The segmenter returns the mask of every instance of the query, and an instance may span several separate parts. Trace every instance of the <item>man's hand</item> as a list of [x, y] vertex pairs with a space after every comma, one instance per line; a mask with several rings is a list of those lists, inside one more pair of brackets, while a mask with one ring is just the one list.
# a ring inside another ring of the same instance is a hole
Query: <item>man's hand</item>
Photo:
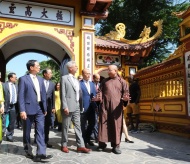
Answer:
[[64, 114], [67, 115], [69, 115], [69, 109], [67, 108], [64, 109]]
[[0, 109], [0, 114], [3, 114], [4, 112], [4, 107], [3, 105]]
[[47, 112], [44, 112], [45, 117], [47, 114]]
[[52, 113], [56, 113], [56, 110], [54, 109], [52, 109]]
[[127, 94], [123, 96], [122, 99], [123, 101], [127, 101], [131, 100], [131, 96], [130, 98], [129, 94]]
[[26, 112], [20, 112], [20, 115], [21, 119], [26, 120], [27, 118]]
[[94, 97], [90, 100], [93, 101], [100, 101], [100, 98], [96, 96], [97, 97]]

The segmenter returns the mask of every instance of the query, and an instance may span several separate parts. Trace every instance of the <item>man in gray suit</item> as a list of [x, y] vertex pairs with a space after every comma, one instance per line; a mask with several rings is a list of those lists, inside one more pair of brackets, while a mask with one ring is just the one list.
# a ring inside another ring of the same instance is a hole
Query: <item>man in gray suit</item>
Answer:
[[74, 125], [75, 134], [76, 136], [77, 148], [77, 152], [88, 153], [92, 150], [85, 148], [85, 146], [84, 141], [82, 137], [81, 125], [80, 120], [80, 109], [82, 108], [82, 104], [80, 103], [79, 102], [82, 96], [81, 90], [80, 87], [79, 82], [75, 77], [75, 73], [77, 72], [78, 68], [75, 62], [76, 61], [70, 61], [66, 64], [69, 74], [67, 75], [62, 76], [61, 81], [61, 100], [62, 118], [62, 130], [61, 151], [67, 153], [69, 152], [67, 145], [68, 139], [68, 133], [70, 122], [72, 121]]
[[[8, 76], [8, 81], [3, 84], [4, 98], [5, 99], [4, 106], [4, 114], [2, 115], [3, 129], [3, 133], [7, 132], [6, 133], [6, 140], [10, 142], [13, 142], [13, 138], [15, 122], [16, 118], [16, 109], [18, 90], [18, 86], [16, 85], [15, 84], [17, 80], [17, 77], [15, 73], [9, 73]], [[7, 129], [6, 126], [6, 117], [9, 116], [8, 118], [9, 122]]]

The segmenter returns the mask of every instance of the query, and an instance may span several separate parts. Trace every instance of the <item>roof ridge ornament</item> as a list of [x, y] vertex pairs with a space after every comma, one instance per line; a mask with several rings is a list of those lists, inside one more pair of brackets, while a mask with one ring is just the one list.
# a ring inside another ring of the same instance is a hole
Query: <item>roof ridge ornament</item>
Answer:
[[154, 40], [161, 36], [162, 32], [162, 26], [163, 20], [158, 20], [153, 23], [154, 26], [157, 27], [157, 32], [151, 37], [150, 38], [151, 29], [149, 26], [148, 28], [145, 24], [144, 28], [139, 37], [139, 39], [135, 40], [129, 40], [124, 38], [124, 37], [126, 33], [125, 28], [126, 30], [126, 28], [125, 24], [121, 23], [116, 24], [115, 29], [117, 30], [115, 31], [110, 31], [110, 33], [109, 33], [104, 36], [98, 36], [96, 37], [101, 39], [108, 40], [118, 40], [128, 44], [137, 44], [149, 42], [149, 41]]

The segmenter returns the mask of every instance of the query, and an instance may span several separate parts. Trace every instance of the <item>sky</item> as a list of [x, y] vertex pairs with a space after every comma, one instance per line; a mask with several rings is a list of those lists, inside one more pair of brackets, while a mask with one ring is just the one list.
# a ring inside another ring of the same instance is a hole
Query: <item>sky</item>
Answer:
[[7, 63], [6, 67], [6, 71], [8, 72], [12, 72], [16, 73], [17, 77], [18, 78], [24, 75], [25, 75], [26, 71], [27, 71], [26, 64], [28, 61], [29, 60], [33, 59], [38, 61], [39, 62], [48, 60], [48, 57], [44, 55], [38, 53], [28, 52], [29, 53], [24, 53], [13, 58]]

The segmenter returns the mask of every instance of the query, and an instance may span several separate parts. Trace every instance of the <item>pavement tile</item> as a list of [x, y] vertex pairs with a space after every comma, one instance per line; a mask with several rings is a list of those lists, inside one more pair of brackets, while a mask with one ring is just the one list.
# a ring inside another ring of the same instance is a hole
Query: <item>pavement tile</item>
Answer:
[[[107, 148], [102, 152], [96, 151], [97, 146], [96, 142], [94, 147], [90, 147], [93, 151], [89, 154], [77, 153], [76, 148], [75, 135], [73, 129], [70, 129], [69, 134], [69, 142], [68, 146], [71, 151], [67, 154], [60, 151], [61, 132], [59, 132], [56, 130], [50, 130], [50, 142], [53, 146], [53, 148], [47, 148], [47, 154], [52, 154], [53, 158], [42, 163], [57, 164], [113, 164], [190, 164], [190, 141], [189, 139], [176, 136], [157, 132], [148, 133], [142, 133], [140, 132], [135, 134], [129, 133], [134, 143], [128, 143], [124, 142], [125, 138], [123, 134], [121, 142], [121, 148], [122, 154], [118, 155], [112, 153], [110, 143], [107, 144]], [[2, 144], [0, 146], [0, 164], [31, 164], [35, 163], [33, 160], [25, 158], [25, 153], [23, 149], [22, 138], [22, 130], [18, 129], [15, 129], [14, 138], [14, 142], [8, 142], [3, 140]], [[36, 144], [32, 144], [34, 155], [36, 148]], [[31, 134], [32, 142], [33, 142], [34, 131], [32, 130]]]

